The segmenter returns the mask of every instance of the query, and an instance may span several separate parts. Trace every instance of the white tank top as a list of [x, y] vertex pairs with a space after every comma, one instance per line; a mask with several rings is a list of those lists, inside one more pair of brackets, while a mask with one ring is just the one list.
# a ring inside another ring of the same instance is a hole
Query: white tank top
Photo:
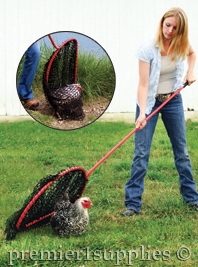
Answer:
[[166, 55], [168, 56], [162, 56], [161, 59], [161, 69], [160, 73], [159, 82], [157, 90], [157, 94], [167, 94], [173, 92], [174, 86], [176, 82], [176, 62], [172, 62], [171, 59], [170, 61], [171, 55]]

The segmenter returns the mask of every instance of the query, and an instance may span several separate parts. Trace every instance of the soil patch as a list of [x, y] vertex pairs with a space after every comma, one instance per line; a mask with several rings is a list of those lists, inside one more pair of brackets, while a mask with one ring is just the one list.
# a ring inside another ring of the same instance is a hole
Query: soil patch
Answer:
[[[98, 97], [94, 99], [87, 102], [83, 102], [83, 107], [82, 107], [85, 114], [85, 118], [81, 121], [77, 120], [60, 120], [55, 114], [53, 109], [49, 103], [46, 100], [44, 95], [39, 96], [41, 97], [35, 99], [40, 103], [37, 109], [38, 110], [33, 111], [26, 109], [28, 113], [36, 120], [42, 124], [49, 127], [57, 129], [67, 130], [71, 130], [80, 128], [90, 124], [91, 123], [98, 119], [104, 112], [107, 108], [110, 102], [109, 100], [103, 97]], [[25, 105], [23, 106], [26, 108]]]

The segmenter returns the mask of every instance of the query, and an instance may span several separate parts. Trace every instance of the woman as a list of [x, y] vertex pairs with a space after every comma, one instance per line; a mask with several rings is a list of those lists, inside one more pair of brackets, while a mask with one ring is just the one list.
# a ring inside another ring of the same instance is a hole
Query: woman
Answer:
[[[150, 149], [153, 135], [160, 111], [162, 115], [162, 119], [171, 142], [175, 160], [175, 165], [179, 174], [180, 190], [185, 202], [191, 204], [198, 212], [198, 194], [196, 190], [196, 185], [193, 179], [191, 164], [187, 153], [186, 136], [185, 121], [181, 94], [177, 95], [171, 100], [157, 113], [146, 123], [145, 118], [152, 112], [175, 91], [187, 81], [189, 86], [196, 80], [193, 72], [196, 56], [194, 51], [188, 40], [188, 21], [185, 12], [180, 8], [170, 8], [164, 15], [160, 21], [158, 30], [155, 39], [148, 40], [141, 45], [135, 56], [139, 59], [139, 82], [137, 96], [136, 123], [136, 127], [141, 129], [135, 133], [135, 151], [131, 172], [131, 177], [125, 186], [125, 203], [127, 210], [121, 215], [126, 216], [131, 216], [136, 213], [139, 213], [142, 205], [142, 196], [144, 189], [144, 178], [147, 171]], [[187, 56], [188, 68], [184, 81], [182, 79], [184, 67], [183, 61]]]

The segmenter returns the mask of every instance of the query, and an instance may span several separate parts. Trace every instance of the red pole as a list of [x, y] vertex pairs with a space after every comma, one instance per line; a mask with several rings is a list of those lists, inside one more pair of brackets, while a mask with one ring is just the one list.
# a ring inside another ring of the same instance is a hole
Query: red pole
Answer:
[[52, 35], [48, 35], [49, 38], [55, 48], [58, 49], [58, 48], [55, 44], [51, 36]]
[[[87, 173], [86, 177], [88, 178], [91, 173], [105, 160], [119, 147], [131, 136], [138, 130], [140, 129], [138, 128], [136, 128], [130, 133], [118, 144], [108, 153]], [[147, 121], [153, 116], [165, 105], [176, 95], [185, 87], [187, 86], [188, 82], [187, 82], [183, 85], [184, 86], [180, 88], [174, 93], [165, 101], [153, 112], [146, 118], [146, 122]]]
[[106, 159], [119, 147], [132, 135], [139, 129], [136, 128], [130, 133], [118, 144], [104, 157], [88, 172], [86, 177], [88, 178], [88, 177], [101, 163]]

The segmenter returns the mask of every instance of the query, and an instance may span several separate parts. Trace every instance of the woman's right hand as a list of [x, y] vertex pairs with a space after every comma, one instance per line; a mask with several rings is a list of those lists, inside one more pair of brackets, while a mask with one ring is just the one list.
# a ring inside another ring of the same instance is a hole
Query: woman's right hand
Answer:
[[140, 114], [138, 118], [137, 119], [135, 125], [136, 123], [136, 128], [139, 130], [143, 129], [146, 125], [147, 123], [145, 114]]
[[139, 81], [138, 90], [137, 95], [138, 93], [138, 99], [140, 111], [140, 114], [136, 121], [136, 127], [138, 130], [144, 128], [146, 124], [146, 114], [145, 116], [147, 97], [148, 93], [149, 81], [150, 63], [139, 60]]

